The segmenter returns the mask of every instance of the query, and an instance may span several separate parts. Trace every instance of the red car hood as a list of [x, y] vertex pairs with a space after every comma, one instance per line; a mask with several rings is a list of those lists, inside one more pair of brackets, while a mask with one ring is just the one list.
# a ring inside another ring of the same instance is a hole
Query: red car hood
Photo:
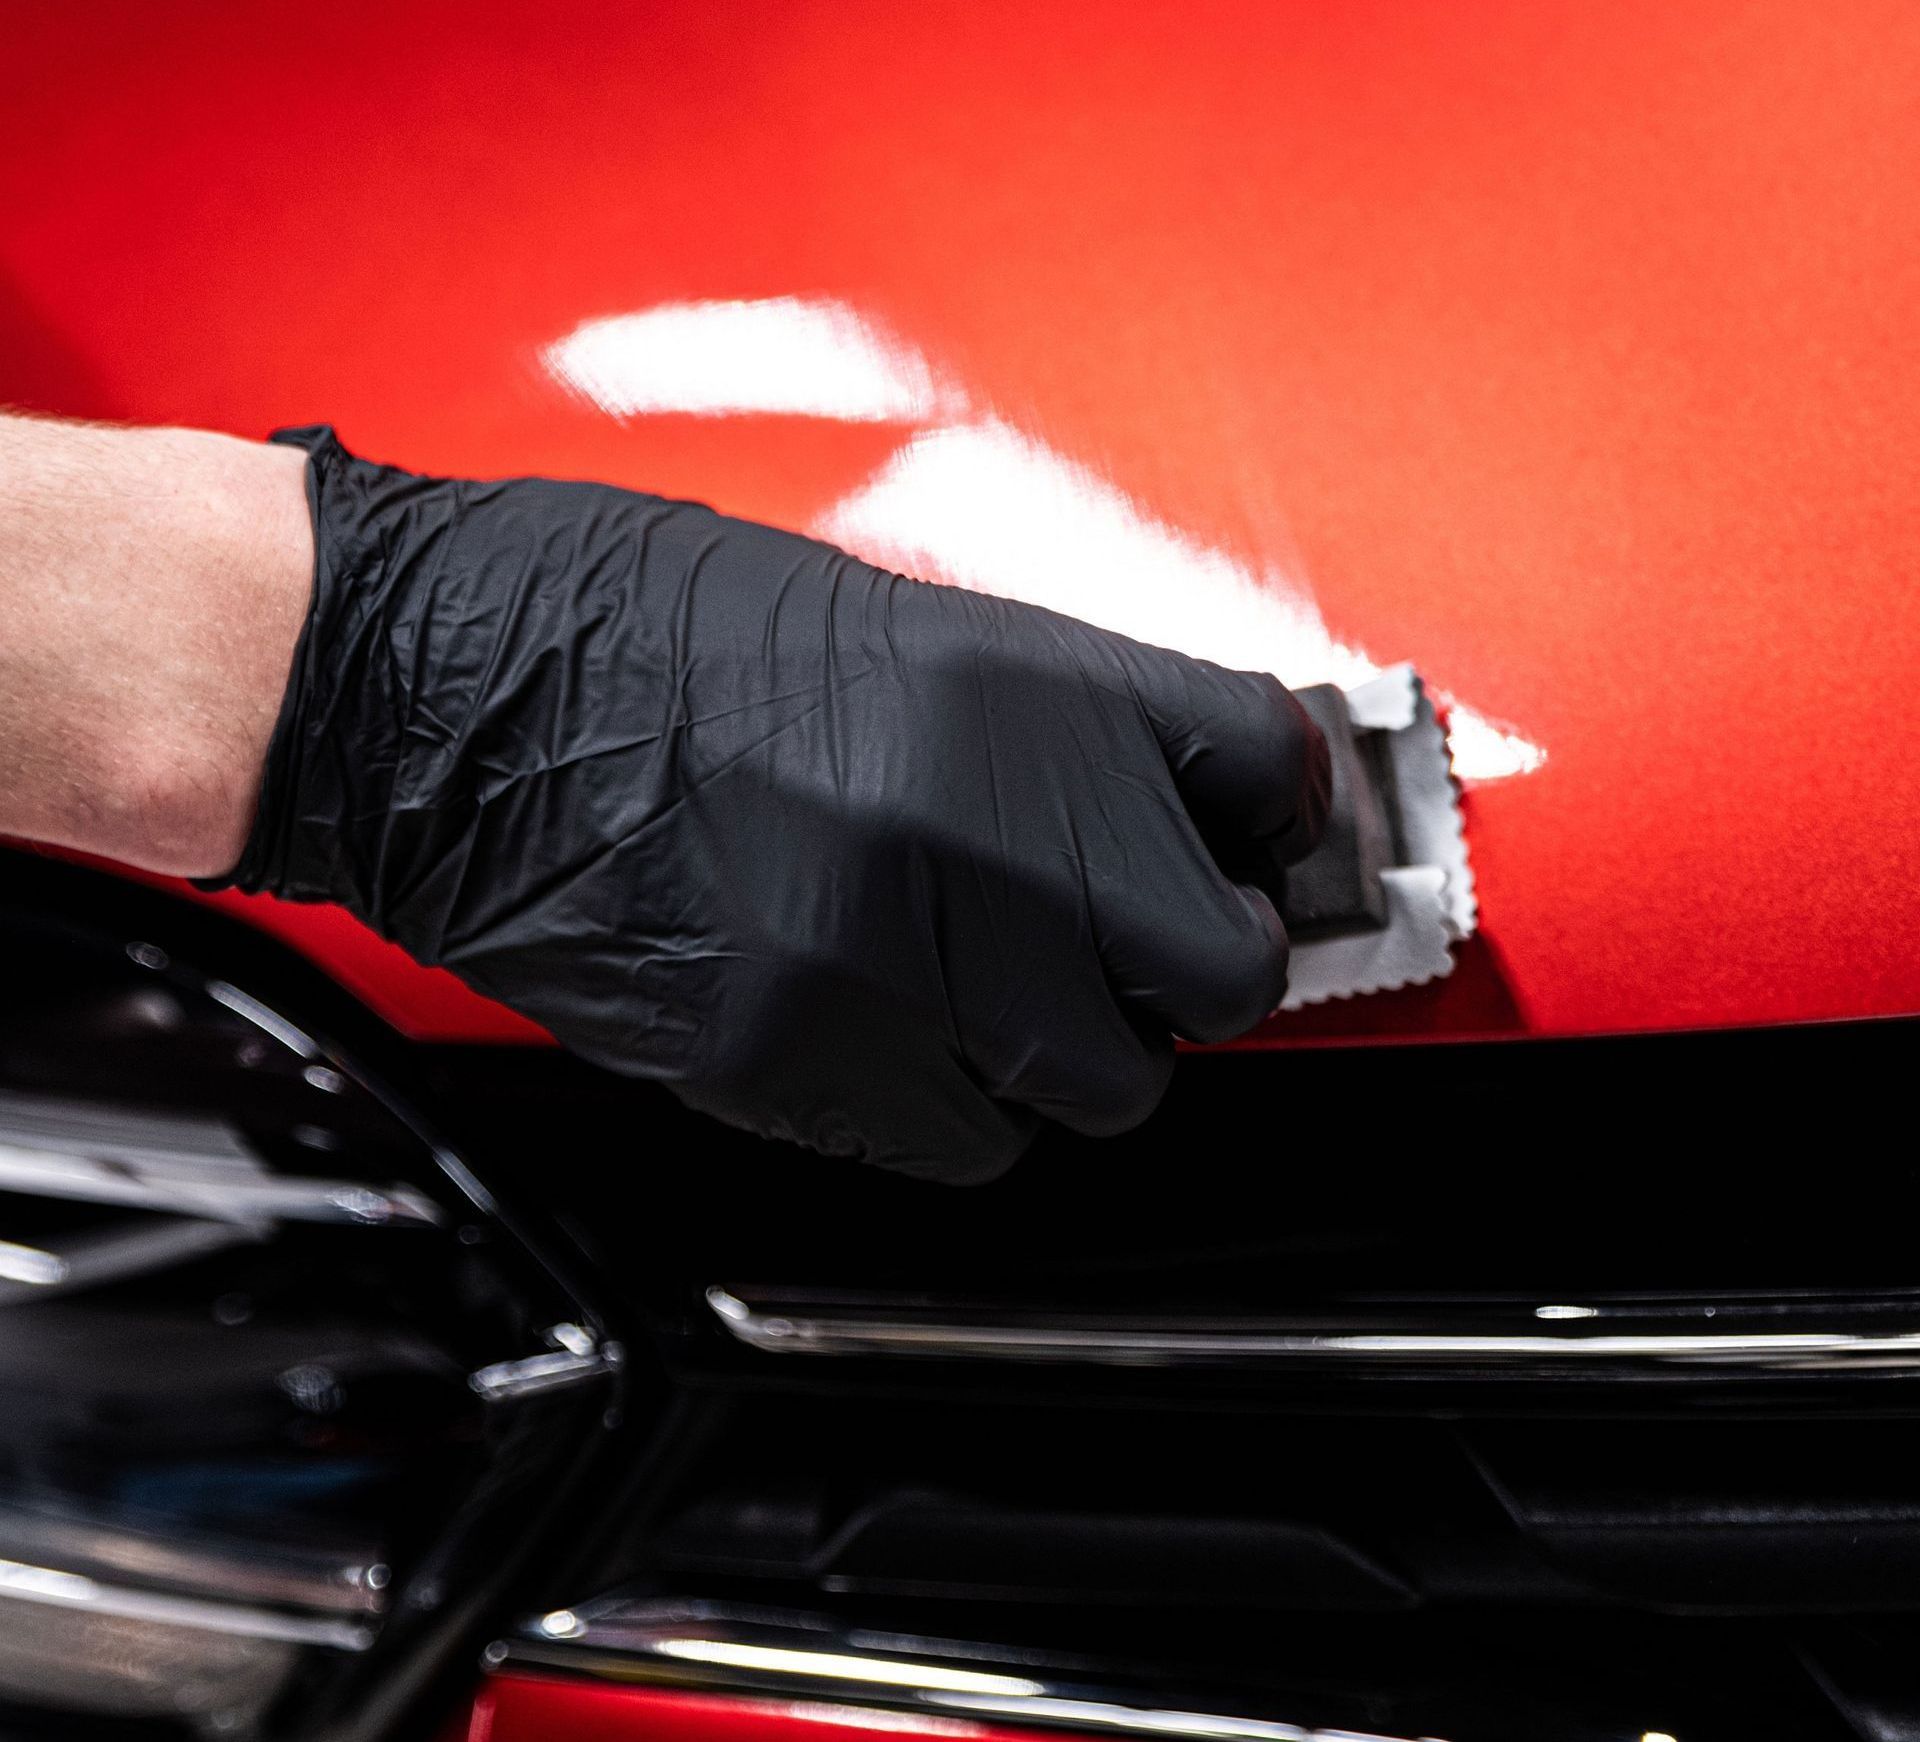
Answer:
[[[1907, 5], [1404, 3], [937, 6], [514, 7], [470, 3], [325, 9], [13, 8], [0, 117], [0, 399], [74, 413], [237, 429], [330, 418], [359, 452], [442, 472], [590, 474], [821, 533], [895, 566], [1024, 596], [1224, 661], [1311, 681], [1409, 657], [1451, 701], [1484, 926], [1449, 981], [1276, 1021], [1261, 1038], [1599, 1032], [1920, 1010], [1914, 839], [1920, 743], [1909, 714], [1920, 629], [1920, 10]], [[331, 913], [236, 902], [307, 949], [411, 1033], [509, 1037], [525, 1026]]]

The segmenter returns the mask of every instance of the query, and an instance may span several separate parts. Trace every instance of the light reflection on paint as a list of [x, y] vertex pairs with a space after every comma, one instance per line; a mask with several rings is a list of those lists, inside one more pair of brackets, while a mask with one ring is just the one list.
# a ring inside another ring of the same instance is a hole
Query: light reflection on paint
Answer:
[[[1050, 1720], [1104, 1729], [1146, 1732], [1158, 1738], [1183, 1737], [1199, 1742], [1409, 1742], [1371, 1732], [1310, 1729], [1284, 1722], [1175, 1710], [1145, 1709], [1102, 1701], [1049, 1697], [1014, 1702], [954, 1695], [938, 1695], [939, 1702], [1043, 1724]], [[1441, 1742], [1431, 1736], [1418, 1742]]]
[[[821, 536], [900, 571], [1036, 604], [1140, 640], [1240, 668], [1269, 670], [1293, 688], [1329, 682], [1348, 687], [1379, 673], [1379, 664], [1331, 635], [1308, 588], [1283, 572], [1255, 573], [1234, 559], [1145, 514], [1112, 483], [994, 418], [930, 430], [911, 439], [861, 488], [832, 507], [813, 528]], [[1459, 778], [1486, 781], [1533, 771], [1546, 759], [1542, 748], [1455, 702], [1448, 721], [1453, 768]]]
[[559, 382], [614, 416], [668, 413], [716, 416], [758, 413], [815, 416], [839, 421], [923, 423], [962, 413], [961, 395], [938, 380], [927, 361], [836, 300], [777, 299], [675, 303], [589, 322], [545, 349], [542, 361]]
[[779, 1705], [780, 1715], [793, 1720], [827, 1725], [831, 1727], [954, 1738], [988, 1738], [992, 1733], [983, 1725], [970, 1720], [941, 1717], [923, 1713], [891, 1711], [885, 1708], [816, 1702], [792, 1701]]
[[1144, 515], [1123, 492], [1085, 468], [993, 418], [928, 431], [909, 440], [866, 485], [834, 506], [815, 527], [820, 535], [898, 570], [1040, 605], [1143, 641], [1234, 664], [1264, 666], [1290, 684], [1361, 681], [1378, 668], [1330, 636], [1310, 600], [1279, 576], [1258, 577], [1222, 553]]
[[1028, 1698], [1044, 1693], [1042, 1685], [1024, 1678], [928, 1663], [758, 1645], [732, 1640], [669, 1638], [655, 1641], [651, 1649], [663, 1655], [704, 1664], [959, 1694]]
[[[853, 422], [900, 422], [919, 428], [867, 482], [829, 508], [811, 529], [818, 535], [901, 572], [1039, 605], [1138, 639], [1236, 667], [1269, 670], [1290, 686], [1359, 683], [1382, 669], [1369, 655], [1330, 634], [1310, 589], [1295, 576], [1271, 569], [1260, 572], [1144, 512], [1112, 482], [993, 416], [970, 414], [964, 394], [919, 354], [836, 300], [779, 299], [674, 303], [585, 323], [544, 352], [546, 367], [565, 386], [616, 417], [651, 413], [804, 415]], [[1532, 772], [1544, 763], [1546, 751], [1515, 730], [1449, 699], [1448, 731], [1453, 770], [1463, 780], [1484, 782]]]

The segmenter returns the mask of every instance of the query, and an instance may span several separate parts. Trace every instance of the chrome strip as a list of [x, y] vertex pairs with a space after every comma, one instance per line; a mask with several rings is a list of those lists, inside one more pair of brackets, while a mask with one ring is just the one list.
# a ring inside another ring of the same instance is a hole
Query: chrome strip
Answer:
[[223, 1120], [156, 1110], [138, 1110], [0, 1090], [0, 1191], [79, 1202], [101, 1203], [244, 1225], [293, 1220], [357, 1225], [438, 1225], [445, 1219], [437, 1203], [404, 1183], [372, 1186], [355, 1181], [276, 1173]]
[[168, 1217], [147, 1223], [110, 1228], [96, 1234], [72, 1238], [38, 1255], [57, 1267], [31, 1277], [8, 1267], [6, 1242], [0, 1242], [0, 1305], [16, 1299], [41, 1299], [169, 1269], [262, 1237], [257, 1229], [240, 1224]]
[[[56, 1285], [65, 1280], [69, 1273], [68, 1262], [59, 1253], [0, 1239], [0, 1285], [13, 1284], [26, 1288], [41, 1289]], [[0, 1296], [8, 1291], [0, 1286]]]
[[469, 1375], [468, 1386], [489, 1403], [507, 1402], [571, 1387], [584, 1381], [601, 1378], [617, 1370], [624, 1363], [624, 1349], [617, 1341], [602, 1341], [582, 1326], [569, 1323], [550, 1327], [546, 1333], [553, 1352], [492, 1364]]
[[311, 1060], [321, 1057], [321, 1047], [302, 1030], [250, 995], [224, 981], [208, 980], [204, 987], [210, 997], [251, 1023], [300, 1057]]
[[[721, 1286], [706, 1289], [706, 1303], [725, 1330], [741, 1343], [769, 1353], [914, 1358], [961, 1358], [1116, 1366], [1271, 1365], [1342, 1362], [1370, 1368], [1458, 1365], [1464, 1368], [1692, 1366], [1747, 1368], [1756, 1372], [1920, 1370], [1920, 1329], [1848, 1331], [1766, 1331], [1740, 1328], [1740, 1307], [1675, 1307], [1670, 1316], [1730, 1321], [1723, 1330], [1625, 1331], [1604, 1328], [1612, 1314], [1604, 1307], [1533, 1306], [1506, 1310], [1535, 1324], [1557, 1322], [1592, 1328], [1493, 1332], [1323, 1330], [1285, 1327], [1186, 1328], [1175, 1325], [1105, 1327], [1095, 1324], [914, 1319], [877, 1310], [754, 1306]], [[1920, 1302], [1902, 1314], [1907, 1325], [1920, 1319]], [[1765, 1309], [1771, 1323], [1783, 1316], [1781, 1303]]]
[[0, 1601], [13, 1600], [87, 1611], [93, 1614], [224, 1635], [326, 1647], [351, 1652], [365, 1651], [374, 1641], [372, 1629], [342, 1621], [292, 1615], [242, 1605], [135, 1590], [56, 1569], [0, 1559]]
[[128, 1582], [144, 1590], [164, 1590], [195, 1600], [291, 1609], [299, 1612], [375, 1618], [385, 1610], [392, 1570], [369, 1548], [358, 1556], [305, 1549], [283, 1542], [219, 1538], [166, 1521], [84, 1511], [76, 1507], [28, 1507], [0, 1504], [0, 1562], [62, 1571], [116, 1584]]
[[489, 1667], [571, 1671], [618, 1681], [809, 1701], [808, 1711], [831, 1713], [832, 1706], [911, 1712], [930, 1718], [999, 1720], [1023, 1726], [1213, 1742], [1407, 1742], [1375, 1732], [1311, 1727], [1249, 1715], [1170, 1705], [1143, 1693], [1095, 1683], [1090, 1665], [988, 1645], [844, 1630], [821, 1617], [740, 1610], [721, 1604], [630, 1601], [616, 1597], [531, 1619], [484, 1654]]

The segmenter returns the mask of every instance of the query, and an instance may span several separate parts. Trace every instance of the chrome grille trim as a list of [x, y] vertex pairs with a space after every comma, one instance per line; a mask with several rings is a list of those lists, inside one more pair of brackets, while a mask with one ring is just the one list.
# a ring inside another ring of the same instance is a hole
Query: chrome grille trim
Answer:
[[[1353, 1308], [1339, 1324], [1277, 1320], [1237, 1324], [1102, 1322], [1091, 1316], [1015, 1319], [871, 1306], [758, 1304], [716, 1284], [704, 1296], [715, 1321], [736, 1341], [766, 1353], [841, 1357], [934, 1358], [1130, 1367], [1232, 1367], [1345, 1366], [1376, 1370], [1643, 1370], [1699, 1368], [1766, 1373], [1920, 1371], [1920, 1300], [1828, 1300], [1812, 1297], [1714, 1303], [1636, 1301], [1574, 1306], [1557, 1303]], [[1449, 1317], [1465, 1321], [1458, 1330], [1446, 1328]], [[1427, 1325], [1409, 1327], [1424, 1312]]]

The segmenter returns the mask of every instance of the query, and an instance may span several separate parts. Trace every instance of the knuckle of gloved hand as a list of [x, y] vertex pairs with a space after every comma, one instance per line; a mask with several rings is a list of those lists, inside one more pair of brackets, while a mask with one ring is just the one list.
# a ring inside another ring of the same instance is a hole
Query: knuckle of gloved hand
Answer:
[[1203, 790], [1223, 796], [1231, 805], [1237, 825], [1257, 840], [1309, 827], [1317, 831], [1321, 820], [1311, 814], [1317, 805], [1323, 814], [1330, 769], [1325, 743], [1310, 717], [1286, 687], [1267, 672], [1218, 672], [1210, 688], [1212, 706], [1189, 747], [1190, 756], [1207, 764]]
[[956, 1096], [953, 1082], [940, 1083], [938, 1071], [922, 1087], [918, 1111], [908, 1116], [898, 1104], [870, 1130], [871, 1143], [862, 1159], [889, 1171], [944, 1185], [977, 1185], [991, 1182], [1009, 1171], [1029, 1147], [1040, 1121], [1031, 1109], [994, 1100], [973, 1087]]
[[696, 1078], [680, 1086], [681, 1097], [690, 1105], [765, 1140], [795, 1144], [826, 1157], [859, 1161], [876, 1159], [874, 1142], [849, 1095], [834, 1098], [832, 1085], [813, 1079], [802, 1088], [784, 1079], [762, 1048], [741, 1045], [722, 1048], [704, 1060]]
[[1082, 1135], [1100, 1138], [1119, 1135], [1144, 1123], [1160, 1105], [1172, 1077], [1173, 1055], [1170, 1046], [1163, 1051], [1143, 1056], [1105, 1074], [1098, 1080], [1081, 1084], [1071, 1116], [1061, 1120]]
[[791, 1091], [782, 1037], [795, 1032], [795, 1017], [776, 988], [762, 984], [739, 991], [702, 1024], [698, 1045], [679, 1075], [687, 1096], [732, 1122], [784, 1140], [805, 1140], [794, 1119], [796, 1098]]
[[850, 1108], [836, 1103], [812, 1109], [803, 1116], [798, 1125], [800, 1140], [805, 1146], [823, 1155], [854, 1160], [867, 1160], [872, 1146], [854, 1112]]
[[910, 1177], [950, 1186], [976, 1186], [989, 1184], [1007, 1174], [1032, 1143], [1033, 1128], [1009, 1126], [1001, 1130], [976, 1134], [933, 1151], [919, 1146], [874, 1151], [867, 1159]]

